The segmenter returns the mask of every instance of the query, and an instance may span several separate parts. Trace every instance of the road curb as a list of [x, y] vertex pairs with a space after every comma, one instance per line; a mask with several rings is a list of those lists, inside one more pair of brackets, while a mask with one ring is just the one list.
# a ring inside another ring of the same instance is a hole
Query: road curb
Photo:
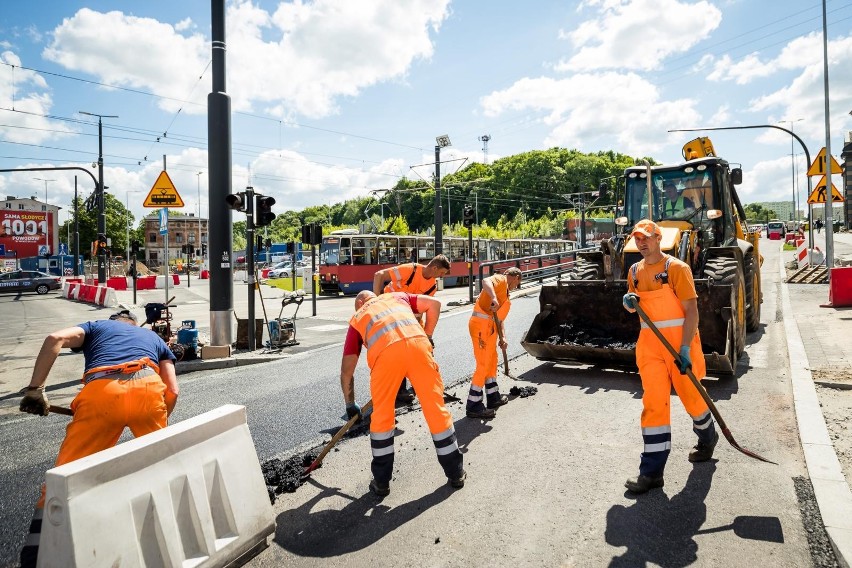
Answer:
[[852, 509], [852, 495], [829, 435], [818, 399], [805, 348], [793, 313], [788, 286], [785, 280], [784, 261], [780, 262], [783, 320], [787, 342], [795, 407], [800, 439], [808, 472], [826, 531], [840, 566], [849, 568], [849, 561], [852, 557], [852, 517], [849, 513]]

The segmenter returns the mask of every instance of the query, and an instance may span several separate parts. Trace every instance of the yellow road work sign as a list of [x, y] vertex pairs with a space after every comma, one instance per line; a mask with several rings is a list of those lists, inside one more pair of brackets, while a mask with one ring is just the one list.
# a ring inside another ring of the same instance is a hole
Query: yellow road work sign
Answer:
[[[823, 176], [827, 174], [826, 159], [826, 149], [824, 146], [820, 151], [816, 158], [810, 166], [807, 172], [807, 176]], [[831, 174], [838, 174], [842, 173], [841, 167], [833, 156], [831, 158]]]
[[[827, 186], [826, 177], [823, 176], [811, 193], [808, 199], [808, 204], [822, 204], [827, 202]], [[842, 196], [834, 184], [832, 182], [831, 186], [832, 202], [837, 203], [843, 202], [844, 200]]]
[[179, 208], [184, 207], [184, 202], [175, 187], [172, 181], [164, 169], [159, 175], [156, 181], [147, 196], [143, 204], [144, 207], [163, 208], [163, 207], [172, 208]]

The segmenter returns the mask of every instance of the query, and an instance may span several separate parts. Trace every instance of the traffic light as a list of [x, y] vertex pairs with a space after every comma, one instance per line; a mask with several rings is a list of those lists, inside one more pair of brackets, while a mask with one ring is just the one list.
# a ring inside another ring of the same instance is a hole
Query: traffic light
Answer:
[[463, 209], [463, 226], [466, 228], [471, 228], [474, 224], [475, 216], [475, 212], [473, 207], [469, 205], [465, 205]]
[[102, 255], [106, 255], [108, 251], [107, 249], [108, 245], [106, 236], [103, 234], [99, 234], [97, 240], [97, 252], [98, 256]]
[[141, 244], [138, 240], [133, 240], [131, 243], [131, 251], [133, 254], [137, 254], [140, 252]]
[[225, 200], [229, 207], [234, 210], [242, 212], [246, 210], [246, 205], [245, 192], [240, 192], [236, 194], [230, 194], [226, 196]]
[[263, 247], [263, 241], [261, 236], [257, 234], [256, 238], [255, 247], [255, 251], [260, 251]]
[[322, 241], [322, 225], [315, 223], [310, 223], [302, 226], [302, 242], [311, 245], [319, 245]]
[[206, 243], [202, 243], [201, 248], [202, 255], [206, 255], [207, 253], [207, 245]]
[[276, 215], [272, 210], [272, 206], [277, 202], [273, 197], [260, 195], [256, 195], [255, 222], [255, 226], [266, 226], [272, 223], [276, 217]]
[[272, 245], [272, 242], [270, 238], [267, 238], [265, 241], [265, 247], [266, 249], [270, 249]]
[[290, 242], [286, 243], [286, 250], [287, 254], [294, 254], [295, 250], [294, 251], [295, 247], [293, 242]]

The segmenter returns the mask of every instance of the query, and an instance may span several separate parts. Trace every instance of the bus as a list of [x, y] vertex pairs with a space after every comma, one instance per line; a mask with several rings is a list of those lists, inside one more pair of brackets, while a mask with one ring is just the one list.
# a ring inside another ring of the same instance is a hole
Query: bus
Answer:
[[[363, 234], [353, 230], [342, 230], [323, 237], [320, 252], [319, 275], [321, 293], [352, 295], [364, 290], [372, 290], [374, 274], [379, 270], [409, 262], [428, 263], [435, 255], [433, 237], [423, 236], [375, 234]], [[559, 239], [473, 239], [473, 274], [477, 275], [480, 261], [507, 260], [576, 250], [577, 246], [574, 241]], [[443, 254], [449, 259], [451, 267], [449, 273], [443, 278], [445, 286], [459, 286], [468, 284], [468, 239], [464, 237], [444, 237], [443, 242]]]

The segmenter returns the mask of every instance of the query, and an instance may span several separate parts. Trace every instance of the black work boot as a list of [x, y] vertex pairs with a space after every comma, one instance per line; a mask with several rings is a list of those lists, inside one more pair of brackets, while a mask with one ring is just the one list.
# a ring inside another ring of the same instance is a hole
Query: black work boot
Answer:
[[496, 411], [490, 408], [486, 408], [481, 402], [474, 405], [468, 405], [466, 409], [466, 416], [470, 418], [487, 419], [493, 419], [496, 415]]
[[508, 395], [500, 394], [499, 392], [494, 395], [489, 394], [486, 398], [487, 406], [490, 409], [495, 409], [508, 403]]
[[448, 478], [448, 483], [455, 489], [459, 489], [464, 487], [465, 481], [467, 476], [466, 471], [462, 470], [460, 476], [456, 478]]
[[390, 491], [389, 482], [383, 482], [373, 479], [370, 483], [370, 490], [376, 495], [380, 497], [384, 497], [389, 495]]
[[627, 479], [624, 485], [631, 493], [638, 494], [643, 494], [654, 488], [660, 488], [664, 486], [664, 479], [662, 475], [658, 477], [651, 477], [640, 475], [639, 476]]
[[406, 388], [406, 381], [407, 380], [403, 379], [396, 396], [396, 402], [409, 405], [413, 403], [415, 399], [415, 394]]
[[719, 438], [718, 432], [714, 431], [712, 440], [709, 442], [705, 442], [699, 441], [694, 448], [689, 454], [688, 458], [690, 462], [702, 462], [710, 460], [712, 457]]

